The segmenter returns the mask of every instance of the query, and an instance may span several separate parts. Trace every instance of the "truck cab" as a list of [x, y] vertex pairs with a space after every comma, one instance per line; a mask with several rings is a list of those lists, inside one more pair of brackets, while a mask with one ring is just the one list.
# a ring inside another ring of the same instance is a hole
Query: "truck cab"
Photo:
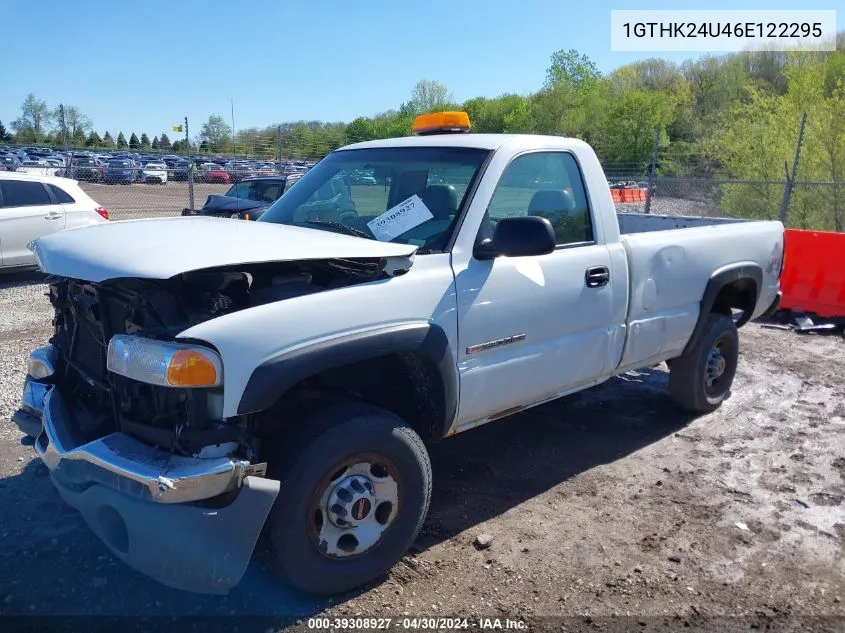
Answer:
[[[432, 473], [426, 445], [635, 369], [669, 363], [669, 396], [696, 415], [715, 410], [729, 395], [739, 356], [738, 327], [776, 308], [783, 257], [783, 225], [777, 223], [617, 214], [603, 170], [593, 149], [581, 140], [545, 136], [468, 134], [470, 123], [464, 112], [419, 116], [410, 136], [355, 144], [336, 150], [313, 167], [254, 223], [195, 216], [116, 223], [42, 238], [32, 246], [42, 269], [52, 275], [49, 295], [57, 316], [51, 344], [32, 353], [22, 406], [13, 419], [33, 441], [63, 499], [78, 510], [116, 556], [164, 584], [194, 591], [223, 594], [240, 581], [260, 531], [268, 532], [280, 578], [307, 591], [336, 594], [375, 579], [398, 561], [416, 537], [428, 512]], [[146, 528], [152, 520], [168, 538], [166, 547]], [[360, 173], [372, 174], [375, 184], [354, 179]], [[163, 564], [176, 551], [181, 565]]]

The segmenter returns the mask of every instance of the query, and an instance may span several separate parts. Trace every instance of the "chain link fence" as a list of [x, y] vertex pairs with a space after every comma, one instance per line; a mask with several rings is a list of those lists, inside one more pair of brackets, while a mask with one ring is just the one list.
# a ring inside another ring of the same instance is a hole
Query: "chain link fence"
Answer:
[[[179, 215], [186, 208], [200, 209], [211, 195], [223, 195], [235, 184], [256, 176], [285, 176], [304, 173], [313, 163], [296, 161], [262, 164], [261, 168], [207, 162], [200, 159], [190, 174], [188, 169], [138, 167], [120, 178], [96, 177], [77, 178], [86, 192], [108, 210], [114, 220]], [[655, 176], [653, 180], [648, 212], [645, 200], [634, 202], [616, 202], [619, 212], [667, 215], [764, 219], [777, 219], [788, 181], [751, 181], [685, 178]], [[789, 207], [789, 225], [798, 228], [819, 227], [819, 215], [831, 219], [823, 225], [825, 230], [837, 230], [832, 220], [837, 194], [840, 206], [845, 206], [845, 184], [798, 182], [793, 189]], [[612, 165], [605, 166], [609, 186], [622, 182], [629, 187], [648, 188], [648, 174]], [[191, 203], [191, 188], [193, 192], [193, 207]]]
[[[224, 195], [231, 186], [255, 176], [299, 176], [329, 152], [338, 147], [368, 139], [354, 137], [341, 125], [295, 124], [257, 130], [239, 130], [235, 139], [219, 139], [216, 144], [223, 151], [213, 152], [214, 145], [194, 139], [188, 152], [183, 140], [178, 152], [163, 150], [112, 150], [87, 148], [69, 149], [70, 166], [41, 165], [29, 167], [69, 175], [80, 181], [91, 197], [107, 209], [114, 220], [179, 216], [184, 209], [200, 209], [211, 195]], [[617, 202], [617, 210], [621, 212], [684, 216], [729, 217], [755, 219], [783, 219], [789, 227], [843, 231], [841, 216], [845, 210], [845, 183], [814, 182], [800, 179], [800, 140], [794, 156], [784, 157], [795, 166], [788, 178], [769, 180], [748, 180], [663, 176], [660, 169], [661, 151], [656, 136], [651, 162], [602, 163], [611, 188], [635, 188], [646, 192], [645, 198], [634, 202]]]

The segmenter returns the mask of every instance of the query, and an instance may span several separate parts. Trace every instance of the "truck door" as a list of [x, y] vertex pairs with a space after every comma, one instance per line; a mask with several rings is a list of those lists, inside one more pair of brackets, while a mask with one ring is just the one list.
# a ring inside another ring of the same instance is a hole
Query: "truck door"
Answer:
[[[586, 195], [583, 177], [574, 156], [569, 152], [544, 150], [518, 154], [504, 170], [483, 219], [478, 239], [491, 236], [496, 220], [515, 215], [536, 215], [548, 218], [555, 229], [558, 247], [549, 255], [478, 260], [470, 256], [465, 264], [454, 260], [459, 321], [459, 341], [460, 403], [457, 426], [502, 414], [593, 382], [604, 375], [609, 354], [615, 350], [620, 323], [624, 323], [627, 275], [615, 281], [608, 247], [598, 241], [595, 220]], [[614, 293], [614, 281], [623, 285], [622, 294]]]

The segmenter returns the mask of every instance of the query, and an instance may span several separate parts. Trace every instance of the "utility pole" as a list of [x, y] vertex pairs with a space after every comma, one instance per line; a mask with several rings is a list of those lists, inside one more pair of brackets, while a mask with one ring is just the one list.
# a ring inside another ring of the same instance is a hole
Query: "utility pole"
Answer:
[[234, 112], [233, 99], [230, 99], [231, 109], [232, 131], [232, 152], [233, 160], [236, 156], [235, 145], [235, 127]]
[[806, 112], [804, 112], [801, 119], [797, 145], [791, 174], [787, 171], [786, 175], [787, 179], [784, 190], [784, 193], [779, 213], [779, 218], [780, 222], [786, 225], [789, 205], [794, 184], [797, 174], [797, 170], [799, 163], [801, 148], [807, 116]]
[[59, 105], [60, 123], [62, 131], [64, 152], [66, 161], [64, 173], [65, 177], [71, 177], [72, 172], [70, 170], [72, 159], [70, 155], [66, 123], [65, 111], [62, 103]]
[[282, 156], [282, 143], [281, 139], [282, 129], [281, 125], [277, 125], [277, 133], [276, 140], [277, 152], [278, 168], [280, 173], [283, 173]]
[[188, 119], [186, 115], [185, 120], [185, 144], [186, 152], [189, 164], [188, 167], [188, 177], [189, 199], [189, 203], [191, 211], [195, 210], [194, 189], [194, 165], [191, 159], [189, 135]]

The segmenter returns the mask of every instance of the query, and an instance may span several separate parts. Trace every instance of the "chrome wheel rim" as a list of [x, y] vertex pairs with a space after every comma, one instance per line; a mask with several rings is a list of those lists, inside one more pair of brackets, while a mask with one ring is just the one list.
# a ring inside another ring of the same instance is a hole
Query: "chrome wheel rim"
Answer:
[[328, 476], [323, 478], [314, 491], [309, 509], [309, 534], [313, 543], [320, 553], [330, 558], [347, 558], [367, 553], [377, 545], [394, 523], [399, 511], [400, 499], [400, 479], [394, 463], [382, 455], [367, 454], [353, 457], [344, 461]]
[[727, 356], [730, 350], [730, 343], [726, 338], [721, 338], [716, 340], [708, 355], [704, 374], [705, 389], [708, 395], [712, 396], [721, 394], [724, 389], [728, 376], [727, 370], [728, 366]]

